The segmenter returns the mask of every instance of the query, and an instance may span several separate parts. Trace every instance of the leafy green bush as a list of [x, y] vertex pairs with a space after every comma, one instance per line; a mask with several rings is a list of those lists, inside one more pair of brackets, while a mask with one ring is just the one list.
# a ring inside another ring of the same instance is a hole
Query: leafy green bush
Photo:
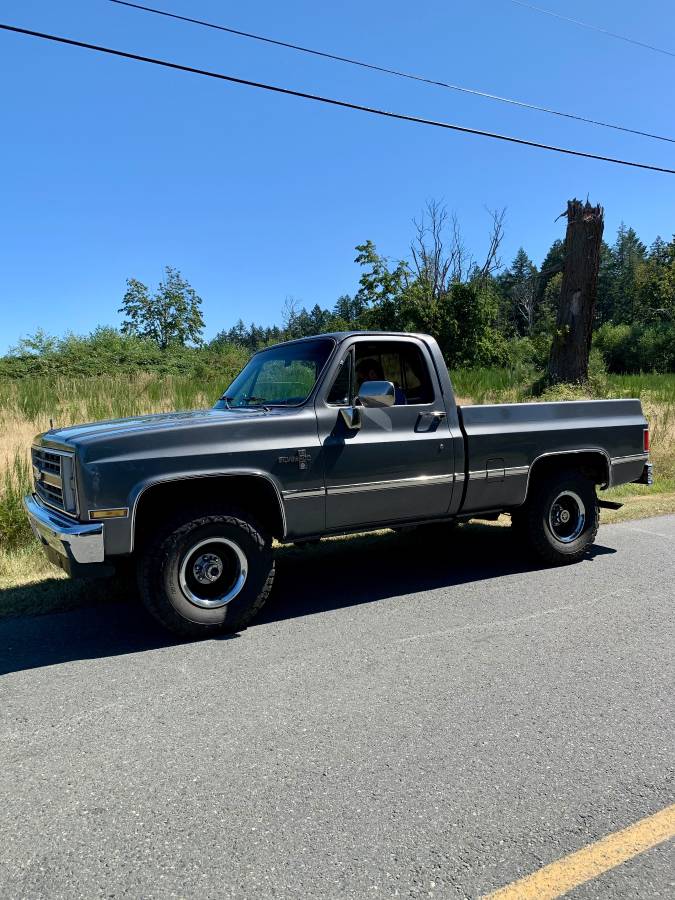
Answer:
[[647, 325], [637, 325], [604, 323], [594, 335], [594, 346], [602, 352], [610, 372], [619, 373], [655, 372], [666, 373], [675, 369], [675, 325], [670, 323]]
[[250, 355], [249, 351], [239, 345], [221, 342], [217, 347], [206, 346], [199, 348], [173, 345], [162, 351], [154, 341], [133, 335], [126, 335], [111, 327], [99, 327], [88, 336], [78, 336], [70, 333], [61, 338], [52, 338], [41, 332], [20, 342], [10, 353], [0, 359], [0, 375], [12, 378], [71, 376], [99, 376], [147, 371], [170, 375], [202, 375], [218, 370], [228, 373], [239, 371]]

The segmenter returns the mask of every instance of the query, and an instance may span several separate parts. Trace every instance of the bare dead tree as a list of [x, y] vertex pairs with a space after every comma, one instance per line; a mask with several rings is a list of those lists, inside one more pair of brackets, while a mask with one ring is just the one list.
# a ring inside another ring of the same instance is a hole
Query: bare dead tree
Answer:
[[518, 282], [512, 287], [511, 292], [517, 312], [524, 319], [526, 334], [530, 335], [533, 329], [538, 297], [538, 282], [536, 277], [530, 277]]
[[504, 225], [506, 213], [506, 207], [499, 210], [493, 210], [487, 209], [492, 221], [489, 244], [484, 264], [480, 268], [479, 274], [481, 278], [487, 278], [494, 272], [501, 268], [502, 262], [499, 256], [499, 250], [504, 237]]
[[454, 283], [461, 282], [467, 279], [473, 264], [473, 259], [467, 249], [462, 237], [460, 224], [456, 214], [453, 212], [451, 219], [451, 225], [452, 231], [450, 247], [450, 280]]
[[487, 253], [483, 264], [479, 265], [467, 249], [462, 236], [460, 224], [456, 214], [449, 215], [446, 206], [435, 200], [427, 202], [420, 220], [414, 220], [416, 235], [411, 245], [412, 269], [417, 279], [428, 284], [431, 296], [436, 299], [448, 292], [451, 284], [467, 281], [472, 277], [486, 278], [502, 266], [499, 251], [504, 235], [505, 210], [488, 210], [492, 220]]
[[417, 235], [411, 246], [411, 253], [414, 270], [418, 279], [428, 284], [433, 298], [437, 299], [447, 290], [452, 263], [452, 249], [449, 257], [446, 253], [443, 235], [448, 217], [447, 209], [435, 199], [427, 202], [425, 209], [419, 221], [413, 220]]
[[555, 334], [550, 353], [548, 372], [552, 383], [579, 383], [587, 380], [592, 331], [604, 220], [604, 212], [601, 206], [591, 206], [588, 201], [584, 204], [575, 199], [568, 202], [563, 275]]

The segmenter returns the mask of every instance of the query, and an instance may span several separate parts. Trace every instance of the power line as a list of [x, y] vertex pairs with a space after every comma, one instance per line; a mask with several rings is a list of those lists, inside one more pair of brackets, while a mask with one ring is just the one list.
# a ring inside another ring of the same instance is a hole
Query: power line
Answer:
[[653, 139], [675, 143], [675, 138], [665, 136], [598, 120], [511, 98], [411, 73], [300, 45], [187, 16], [186, 16], [126, 0], [108, 0], [118, 5], [193, 24], [245, 38], [269, 44], [395, 76], [524, 108]]
[[540, 7], [521, 0], [510, 0], [512, 3], [549, 16], [604, 34], [607, 36], [663, 54], [673, 57], [675, 57], [675, 52], [613, 32], [602, 27], [566, 16], [551, 10]]
[[0, 30], [34, 37], [58, 43], [159, 66], [170, 69], [208, 77], [228, 82], [313, 101], [337, 107], [355, 110], [388, 118], [436, 127], [457, 132], [476, 135], [516, 144], [574, 156], [675, 175], [674, 169], [546, 144], [513, 136], [405, 114], [381, 109], [318, 95], [193, 67], [153, 57], [145, 56], [59, 36], [0, 23]]

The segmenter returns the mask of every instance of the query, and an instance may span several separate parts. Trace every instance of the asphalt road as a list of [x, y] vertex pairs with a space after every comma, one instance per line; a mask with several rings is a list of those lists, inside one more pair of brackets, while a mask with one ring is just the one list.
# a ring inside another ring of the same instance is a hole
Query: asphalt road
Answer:
[[[673, 603], [675, 591], [675, 516], [602, 527], [592, 556], [575, 567], [532, 569], [506, 529], [483, 527], [438, 534], [384, 535], [336, 543], [319, 554], [282, 553], [276, 593], [260, 622], [235, 638], [189, 643], [167, 641], [132, 603], [0, 622], [0, 863], [0, 896], [9, 898], [180, 897], [478, 897], [667, 806], [673, 799]], [[574, 890], [573, 897], [672, 897], [675, 887], [673, 848], [663, 844]]]

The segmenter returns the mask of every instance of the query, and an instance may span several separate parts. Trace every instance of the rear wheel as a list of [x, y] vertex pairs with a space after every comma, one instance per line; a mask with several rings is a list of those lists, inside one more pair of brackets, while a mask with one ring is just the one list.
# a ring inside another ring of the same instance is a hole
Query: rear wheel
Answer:
[[138, 580], [141, 597], [147, 609], [164, 627], [181, 636], [198, 637], [240, 630], [245, 627], [261, 609], [271, 589], [274, 576], [274, 564], [270, 539], [246, 513], [214, 513], [188, 515], [172, 522], [152, 539], [141, 553], [138, 565]]
[[594, 482], [575, 470], [568, 470], [535, 482], [530, 486], [530, 496], [525, 506], [512, 514], [512, 521], [519, 535], [527, 541], [540, 558], [553, 564], [572, 563], [582, 558], [595, 539], [600, 521]]

